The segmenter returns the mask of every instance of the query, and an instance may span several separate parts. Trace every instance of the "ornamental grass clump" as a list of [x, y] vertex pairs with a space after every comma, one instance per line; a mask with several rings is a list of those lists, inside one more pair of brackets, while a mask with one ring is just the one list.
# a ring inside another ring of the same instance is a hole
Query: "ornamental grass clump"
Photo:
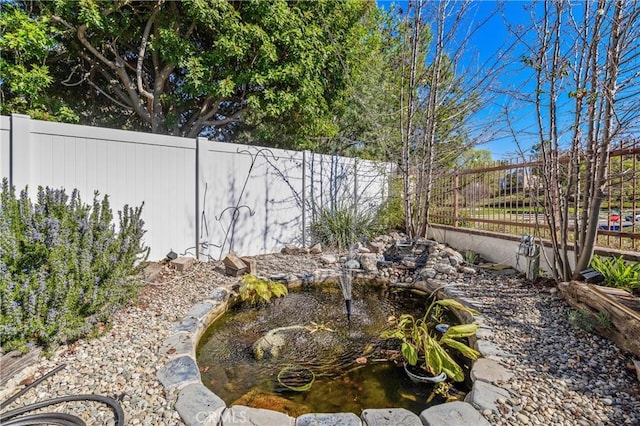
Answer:
[[92, 206], [83, 204], [76, 189], [69, 198], [65, 191], [39, 187], [36, 202], [31, 201], [25, 188], [17, 198], [14, 188], [4, 178], [0, 197], [0, 344], [5, 351], [16, 350], [24, 351], [34, 345], [50, 348], [60, 343], [68, 343], [96, 330], [98, 325], [108, 323], [115, 309], [137, 298], [138, 285], [134, 277], [139, 271], [148, 253], [142, 242], [144, 223], [141, 218], [142, 206], [134, 208], [125, 205], [119, 216], [119, 225], [117, 233], [107, 195], [101, 199], [95, 192]]
[[377, 224], [375, 215], [369, 211], [358, 211], [351, 205], [344, 204], [336, 206], [332, 208], [320, 208], [317, 216], [310, 225], [310, 232], [313, 239], [328, 247], [337, 248], [340, 250], [348, 249], [362, 238], [368, 238], [377, 234], [380, 230], [380, 226]]

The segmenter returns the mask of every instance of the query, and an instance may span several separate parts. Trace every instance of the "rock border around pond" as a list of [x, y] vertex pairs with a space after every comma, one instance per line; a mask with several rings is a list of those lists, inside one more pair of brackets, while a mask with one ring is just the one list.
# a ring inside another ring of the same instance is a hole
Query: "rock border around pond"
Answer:
[[[485, 325], [482, 317], [462, 312], [455, 313], [463, 323], [475, 322], [480, 325], [474, 345], [484, 357], [474, 364], [471, 371], [473, 385], [464, 402], [451, 402], [428, 408], [418, 415], [402, 408], [378, 409], [364, 409], [360, 417], [352, 413], [310, 413], [294, 418], [282, 412], [235, 405], [228, 408], [221, 398], [204, 386], [196, 360], [196, 348], [200, 338], [209, 325], [225, 312], [231, 303], [233, 292], [230, 287], [216, 287], [209, 298], [193, 306], [181, 321], [174, 325], [172, 334], [166, 339], [160, 351], [170, 359], [156, 374], [166, 391], [179, 391], [175, 407], [186, 425], [265, 425], [320, 426], [337, 424], [375, 426], [403, 424], [421, 426], [449, 425], [454, 424], [479, 426], [490, 425], [480, 412], [498, 412], [498, 406], [505, 407], [504, 402], [510, 398], [510, 392], [499, 385], [510, 380], [513, 374], [501, 365], [500, 360], [511, 355], [507, 351], [490, 343], [486, 338], [491, 337], [492, 329]], [[437, 294], [439, 298], [453, 298], [477, 310], [481, 310], [472, 299], [468, 299], [456, 288], [445, 281], [431, 279], [406, 283], [392, 283], [388, 284]], [[303, 280], [312, 284], [323, 284], [339, 281], [337, 270], [324, 269], [299, 277], [282, 277], [289, 287], [301, 286]], [[387, 280], [371, 273], [358, 272], [355, 278]]]

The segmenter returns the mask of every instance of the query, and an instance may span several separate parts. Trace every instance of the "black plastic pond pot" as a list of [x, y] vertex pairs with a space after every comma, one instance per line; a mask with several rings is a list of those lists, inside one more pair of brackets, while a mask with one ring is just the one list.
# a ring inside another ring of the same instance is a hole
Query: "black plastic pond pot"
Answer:
[[408, 367], [407, 362], [404, 362], [404, 368], [405, 372], [410, 379], [415, 383], [420, 383], [433, 384], [441, 382], [447, 379], [447, 375], [443, 372], [436, 376], [429, 376], [425, 374], [416, 374], [415, 369], [412, 373]]

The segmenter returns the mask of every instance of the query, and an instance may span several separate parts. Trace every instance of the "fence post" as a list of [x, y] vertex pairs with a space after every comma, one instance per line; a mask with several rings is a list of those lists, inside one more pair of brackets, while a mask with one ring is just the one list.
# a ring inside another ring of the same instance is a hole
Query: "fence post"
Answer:
[[459, 224], [458, 216], [459, 218], [459, 173], [457, 168], [455, 168], [454, 173], [454, 185], [453, 192], [454, 196], [453, 203], [454, 203], [453, 210], [454, 219], [453, 226], [458, 228]]
[[353, 167], [353, 186], [354, 190], [353, 194], [354, 198], [353, 205], [355, 215], [357, 216], [358, 212], [358, 202], [359, 198], [358, 187], [358, 177], [357, 158], [354, 158]]
[[197, 260], [200, 260], [200, 225], [199, 221], [200, 201], [200, 138], [196, 136], [195, 141], [196, 145], [195, 156], [195, 204], [194, 208], [195, 210], [194, 214], [195, 224], [195, 256]]
[[302, 185], [301, 198], [302, 220], [302, 243], [303, 247], [307, 247], [306, 228], [307, 228], [306, 223], [306, 189], [307, 159], [307, 151], [305, 149], [302, 153]]
[[9, 184], [19, 189], [23, 188], [30, 183], [31, 174], [30, 171], [31, 167], [30, 152], [30, 117], [27, 115], [12, 113], [10, 125], [10, 149], [9, 172]]

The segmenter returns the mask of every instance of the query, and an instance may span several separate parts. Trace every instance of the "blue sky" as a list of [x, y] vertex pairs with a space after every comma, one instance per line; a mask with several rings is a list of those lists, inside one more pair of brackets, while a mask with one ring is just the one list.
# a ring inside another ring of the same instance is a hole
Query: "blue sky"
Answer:
[[[494, 56], [498, 50], [512, 44], [516, 41], [512, 32], [508, 29], [508, 25], [515, 27], [530, 25], [532, 18], [529, 11], [524, 9], [532, 3], [521, 1], [507, 1], [502, 4], [502, 11], [494, 16], [478, 31], [471, 44], [481, 57], [488, 60]], [[492, 105], [487, 105], [485, 111], [481, 112], [480, 117], [484, 114], [488, 120], [496, 114], [501, 114], [504, 108], [508, 108], [515, 113], [511, 117], [513, 126], [520, 130], [518, 143], [522, 144], [522, 149], [529, 149], [536, 141], [533, 136], [525, 136], [534, 130], [535, 124], [533, 111], [515, 104], [513, 100], [504, 96], [498, 96], [493, 100]], [[520, 60], [522, 54], [515, 51], [511, 54], [513, 60], [507, 66], [500, 82], [503, 89], [533, 91], [533, 87], [528, 80], [530, 75], [524, 68]], [[494, 159], [513, 157], [518, 149], [511, 135], [505, 135], [479, 148], [491, 150]], [[489, 14], [498, 6], [496, 1], [478, 1], [478, 20], [482, 19], [484, 14]], [[520, 109], [520, 113], [514, 110]]]
[[[502, 51], [516, 40], [507, 26], [528, 26], [531, 22], [530, 12], [525, 9], [532, 2], [524, 1], [507, 1], [502, 3], [501, 12], [494, 14], [474, 35], [469, 43], [468, 66], [473, 67], [482, 67], [495, 56], [498, 51]], [[511, 125], [517, 129], [518, 138], [524, 149], [528, 149], [535, 141], [534, 136], [528, 135], [533, 129], [535, 116], [531, 110], [523, 109], [517, 112], [515, 103], [506, 96], [495, 96], [487, 102], [476, 118], [485, 122], [493, 120], [507, 107], [515, 113], [511, 115], [512, 120]], [[526, 89], [528, 74], [524, 69], [520, 61], [521, 54], [513, 52], [513, 58], [506, 64], [507, 70], [497, 86], [501, 89]], [[513, 158], [518, 148], [511, 136], [504, 135], [478, 147], [480, 149], [489, 149], [492, 153], [493, 159]], [[495, 10], [498, 5], [497, 1], [476, 1], [474, 5], [474, 14], [469, 17], [475, 22], [481, 22]], [[404, 10], [408, 8], [408, 1], [392, 1], [378, 0], [377, 4], [384, 9], [389, 8], [391, 4], [396, 4]]]

